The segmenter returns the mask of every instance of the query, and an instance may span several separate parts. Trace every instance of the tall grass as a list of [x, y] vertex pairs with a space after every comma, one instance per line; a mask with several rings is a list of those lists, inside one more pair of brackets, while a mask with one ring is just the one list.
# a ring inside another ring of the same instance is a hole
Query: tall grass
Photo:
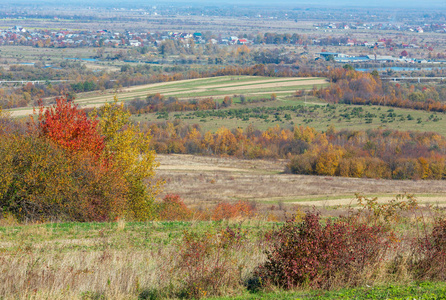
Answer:
[[[181, 221], [134, 223], [121, 220], [115, 223], [54, 223], [19, 225], [10, 216], [0, 219], [0, 298], [9, 299], [122, 299], [205, 298], [215, 296], [243, 295], [250, 292], [288, 290], [335, 290], [348, 287], [379, 286], [385, 284], [407, 284], [419, 280], [443, 280], [446, 273], [446, 223], [441, 209], [420, 207], [413, 197], [400, 197], [387, 203], [358, 196], [358, 207], [344, 210], [340, 217], [322, 217], [312, 211], [296, 216], [285, 223], [267, 222], [254, 215], [242, 220], [239, 214], [234, 220], [212, 221]], [[166, 201], [178, 208], [181, 203], [177, 198]], [[168, 217], [172, 217], [177, 211], [170, 206]]]
[[170, 222], [128, 223], [120, 219], [117, 223], [97, 223], [90, 226], [80, 223], [27, 225], [17, 226], [13, 224], [0, 228], [0, 298], [11, 299], [67, 299], [71, 298], [84, 299], [129, 299], [146, 298], [150, 299], [183, 297], [194, 298], [215, 295], [231, 294], [243, 290], [243, 282], [259, 262], [264, 260], [263, 227], [262, 223], [241, 225], [231, 222]]

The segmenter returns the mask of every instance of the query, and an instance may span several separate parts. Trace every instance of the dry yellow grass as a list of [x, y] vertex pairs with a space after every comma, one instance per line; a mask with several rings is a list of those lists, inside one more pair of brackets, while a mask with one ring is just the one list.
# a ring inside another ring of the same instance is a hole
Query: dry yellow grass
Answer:
[[187, 204], [197, 206], [208, 206], [223, 201], [253, 200], [263, 203], [276, 204], [280, 202], [310, 206], [326, 206], [354, 204], [355, 193], [371, 196], [377, 196], [387, 199], [399, 194], [414, 194], [423, 203], [446, 205], [446, 185], [444, 181], [424, 180], [415, 181], [405, 180], [364, 179], [336, 177], [297, 175], [283, 173], [287, 160], [247, 160], [232, 158], [225, 158], [184, 155], [158, 155], [161, 166], [158, 172], [158, 176], [165, 179], [164, 194], [173, 193], [181, 195]]
[[[182, 233], [170, 238], [170, 234], [181, 230], [165, 230], [171, 227], [155, 223], [142, 223], [129, 225], [120, 220], [116, 226], [106, 224], [100, 225], [100, 229], [87, 229], [78, 227], [74, 224], [64, 231], [65, 224], [49, 226], [47, 224], [16, 227], [9, 226], [0, 231], [0, 238], [9, 240], [0, 244], [0, 299], [137, 299], [141, 293], [156, 290], [174, 294], [182, 288], [184, 274], [176, 270], [180, 262], [179, 252], [182, 246], [181, 241]], [[244, 278], [252, 272], [253, 268], [265, 259], [261, 247], [254, 246], [253, 241], [242, 244], [240, 248], [231, 251], [231, 259], [243, 271], [239, 274]], [[190, 225], [189, 230], [200, 232], [204, 230], [203, 225]]]

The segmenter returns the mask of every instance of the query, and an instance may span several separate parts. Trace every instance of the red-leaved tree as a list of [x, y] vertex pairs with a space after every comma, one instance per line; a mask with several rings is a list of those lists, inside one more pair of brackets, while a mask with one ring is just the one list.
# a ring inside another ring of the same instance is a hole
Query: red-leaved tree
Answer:
[[98, 124], [98, 120], [94, 118], [88, 118], [87, 114], [76, 105], [64, 98], [57, 98], [55, 105], [46, 108], [41, 104], [39, 105], [38, 128], [42, 135], [47, 137], [67, 150], [77, 152], [87, 152], [92, 154], [97, 157], [101, 154], [104, 148], [104, 139], [100, 134]]

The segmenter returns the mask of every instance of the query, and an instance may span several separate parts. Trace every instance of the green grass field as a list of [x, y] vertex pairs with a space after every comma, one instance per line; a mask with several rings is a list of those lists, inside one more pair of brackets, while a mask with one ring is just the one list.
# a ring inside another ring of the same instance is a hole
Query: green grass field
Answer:
[[429, 112], [409, 109], [378, 106], [350, 105], [341, 104], [327, 105], [316, 98], [308, 97], [306, 102], [302, 97], [298, 98], [289, 96], [278, 95], [277, 100], [259, 103], [241, 105], [239, 98], [234, 98], [234, 104], [231, 108], [221, 109], [220, 111], [188, 112], [153, 113], [133, 116], [134, 120], [154, 122], [158, 121], [179, 119], [189, 124], [199, 123], [204, 129], [214, 131], [223, 126], [231, 129], [240, 127], [245, 128], [250, 125], [263, 130], [278, 125], [282, 127], [305, 126], [312, 127], [319, 131], [325, 131], [331, 124], [338, 130], [344, 129], [365, 130], [372, 128], [377, 128], [397, 130], [406, 130], [426, 132], [436, 132], [446, 137], [446, 127], [443, 126], [446, 114], [435, 112]]
[[[230, 128], [244, 128], [250, 125], [263, 130], [278, 124], [283, 127], [304, 126], [313, 127], [319, 131], [324, 131], [331, 125], [338, 129], [354, 129], [363, 130], [371, 128], [380, 128], [398, 130], [409, 130], [426, 132], [433, 131], [446, 136], [446, 128], [442, 125], [445, 114], [408, 109], [374, 106], [356, 106], [340, 104], [328, 106], [316, 98], [308, 96], [307, 98], [293, 96], [296, 90], [309, 90], [315, 87], [325, 86], [324, 79], [318, 78], [278, 78], [243, 76], [225, 76], [219, 77], [188, 80], [137, 86], [125, 89], [117, 93], [118, 99], [125, 102], [138, 98], [144, 98], [148, 95], [159, 93], [167, 97], [177, 97], [182, 100], [204, 97], [212, 97], [220, 100], [227, 95], [233, 98], [234, 105], [228, 109], [221, 109], [219, 113], [215, 111], [203, 112], [188, 112], [154, 113], [134, 116], [134, 120], [151, 122], [180, 119], [189, 124], [199, 123], [204, 129], [214, 131], [223, 126]], [[79, 94], [76, 102], [81, 105], [90, 106], [96, 106], [113, 100], [114, 94], [97, 95], [90, 94]], [[250, 101], [262, 98], [270, 98], [274, 92], [278, 96], [276, 101], [240, 105], [240, 94]], [[265, 113], [269, 118], [264, 118]]]
[[247, 293], [243, 295], [234, 297], [227, 297], [209, 298], [213, 300], [238, 300], [271, 299], [291, 300], [310, 299], [314, 300], [331, 299], [350, 299], [348, 300], [373, 299], [377, 300], [380, 299], [406, 300], [411, 299], [429, 300], [444, 299], [446, 298], [446, 283], [442, 282], [412, 282], [405, 285], [386, 285], [371, 287], [344, 289], [337, 291], [318, 291], [284, 292], [258, 293], [251, 294]]
[[[181, 250], [184, 236], [188, 233], [206, 236], [214, 240], [228, 226], [235, 229], [239, 226], [238, 222], [140, 222], [90, 223], [50, 223], [30, 225], [21, 225], [10, 223], [2, 219], [0, 231], [0, 294], [2, 299], [16, 299], [18, 294], [21, 298], [44, 299], [147, 299], [141, 296], [148, 290], [168, 291], [182, 285], [178, 280], [184, 276], [175, 270], [178, 260], [178, 254]], [[251, 269], [263, 260], [262, 249], [258, 247], [262, 242], [265, 231], [271, 229], [275, 224], [258, 221], [246, 221], [241, 225], [245, 238], [242, 247], [230, 255], [243, 265], [243, 276], [247, 276]]]
[[[305, 89], [308, 90], [313, 88], [313, 86], [319, 87], [328, 84], [323, 78], [278, 78], [254, 76], [221, 76], [223, 77], [204, 78], [152, 84], [127, 88], [123, 88], [122, 91], [118, 91], [117, 95], [120, 101], [125, 101], [132, 100], [138, 97], [143, 98], [153, 94], [159, 93], [167, 97], [171, 96], [183, 99], [201, 97], [206, 97], [223, 98], [226, 96], [240, 95], [241, 94], [248, 96], [265, 96], [270, 97], [272, 93], [283, 95], [291, 95], [297, 90]], [[89, 94], [78, 94], [76, 102], [82, 105], [102, 104], [113, 100], [113, 95], [95, 95], [91, 93]]]
[[[371, 128], [379, 128], [397, 130], [409, 130], [425, 132], [437, 132], [446, 137], [446, 127], [442, 126], [446, 115], [443, 113], [420, 111], [410, 109], [374, 106], [346, 105], [342, 104], [328, 105], [313, 97], [294, 97], [295, 91], [303, 89], [310, 90], [313, 86], [320, 87], [329, 84], [322, 78], [280, 78], [245, 76], [221, 76], [223, 77], [204, 78], [171, 82], [158, 83], [124, 88], [116, 93], [119, 100], [124, 102], [139, 98], [143, 99], [149, 95], [159, 93], [167, 97], [177, 97], [182, 100], [204, 97], [212, 97], [220, 102], [226, 95], [232, 97], [234, 103], [231, 107], [214, 111], [155, 113], [133, 116], [134, 120], [153, 122], [180, 119], [184, 122], [190, 124], [198, 123], [206, 130], [214, 131], [223, 126], [233, 129], [238, 127], [243, 128], [251, 125], [258, 129], [264, 130], [277, 124], [283, 127], [304, 126], [312, 127], [319, 131], [324, 131], [332, 125], [339, 130], [344, 129], [365, 130]], [[79, 94], [75, 102], [81, 106], [88, 107], [99, 106], [107, 102], [111, 102], [116, 94], [112, 91], [102, 94], [95, 92]], [[269, 99], [274, 92], [277, 96], [277, 100], [257, 103], [240, 104], [240, 95], [244, 95], [247, 100]], [[30, 108], [19, 108], [11, 111], [16, 116], [23, 116], [33, 113]]]

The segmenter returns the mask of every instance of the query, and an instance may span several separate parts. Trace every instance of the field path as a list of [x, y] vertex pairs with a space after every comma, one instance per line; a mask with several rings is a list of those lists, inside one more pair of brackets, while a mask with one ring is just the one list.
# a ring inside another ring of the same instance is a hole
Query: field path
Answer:
[[[142, 85], [135, 86], [133, 87], [125, 88], [124, 92], [126, 91], [130, 92], [145, 89], [150, 88], [157, 87], [179, 83], [188, 83], [207, 80], [210, 78], [197, 78], [195, 79], [188, 79], [177, 81], [172, 81], [157, 83], [153, 83]], [[218, 78], [222, 81], [228, 78], [223, 77], [221, 78], [217, 77], [212, 77], [214, 78]]]

